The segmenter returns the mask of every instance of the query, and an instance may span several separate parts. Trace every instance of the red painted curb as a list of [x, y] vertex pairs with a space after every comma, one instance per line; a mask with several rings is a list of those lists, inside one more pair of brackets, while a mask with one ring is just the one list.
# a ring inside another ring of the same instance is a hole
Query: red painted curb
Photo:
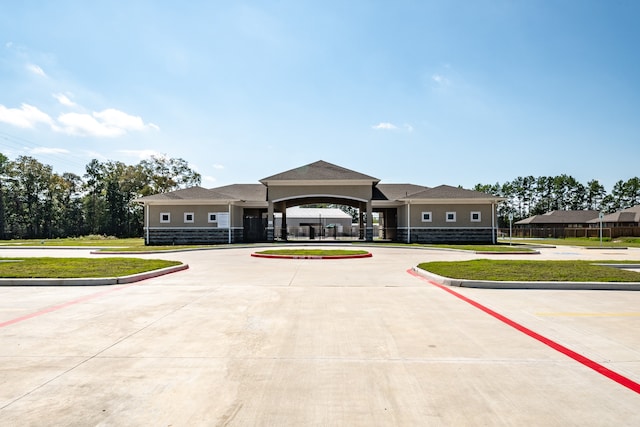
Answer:
[[437, 287], [471, 305], [511, 327], [540, 342], [574, 360], [625, 387], [639, 394], [640, 394], [640, 384], [580, 354], [538, 333], [481, 304], [476, 301], [461, 294], [446, 286], [435, 282], [421, 276], [409, 268], [408, 273]]
[[251, 256], [253, 257], [273, 259], [346, 259], [365, 258], [372, 257], [372, 253], [349, 255], [337, 255], [333, 256], [329, 255], [324, 256], [318, 255], [286, 255], [266, 254], [252, 253]]

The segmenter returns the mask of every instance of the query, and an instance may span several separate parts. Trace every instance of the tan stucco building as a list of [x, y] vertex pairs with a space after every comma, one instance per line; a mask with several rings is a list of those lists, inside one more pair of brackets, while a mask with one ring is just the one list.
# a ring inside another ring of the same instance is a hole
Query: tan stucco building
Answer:
[[[279, 235], [286, 240], [286, 208], [321, 203], [353, 206], [359, 210], [359, 238], [369, 241], [373, 240], [373, 212], [379, 213], [381, 233], [377, 237], [393, 241], [427, 243], [495, 243], [497, 227], [496, 216], [496, 204], [503, 199], [483, 193], [445, 185], [432, 188], [413, 184], [385, 184], [376, 178], [323, 161], [316, 162], [264, 178], [257, 184], [236, 184], [210, 189], [195, 187], [144, 197], [138, 200], [145, 207], [145, 240], [147, 244], [201, 244], [273, 241]], [[275, 213], [282, 213], [281, 230], [275, 231]]]

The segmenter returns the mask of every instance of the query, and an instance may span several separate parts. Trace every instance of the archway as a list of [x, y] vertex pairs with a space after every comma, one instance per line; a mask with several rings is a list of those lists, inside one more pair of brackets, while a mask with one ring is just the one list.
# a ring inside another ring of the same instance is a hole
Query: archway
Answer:
[[[295, 224], [299, 226], [307, 227], [309, 233], [293, 233], [287, 220], [287, 209], [302, 206], [325, 205], [353, 207], [358, 212], [355, 218], [357, 226], [355, 231], [351, 223], [346, 231], [341, 231], [339, 237], [337, 228], [332, 230], [332, 235], [336, 241], [340, 236], [344, 240], [373, 240], [373, 226], [371, 201], [361, 198], [330, 194], [309, 194], [280, 198], [269, 203], [269, 223], [273, 225], [273, 240], [287, 241], [293, 236], [298, 237], [303, 236], [313, 240], [317, 237], [321, 238], [327, 235], [327, 222], [322, 220], [322, 216], [318, 215], [305, 223]], [[275, 213], [279, 213], [282, 217], [278, 225], [275, 220]]]

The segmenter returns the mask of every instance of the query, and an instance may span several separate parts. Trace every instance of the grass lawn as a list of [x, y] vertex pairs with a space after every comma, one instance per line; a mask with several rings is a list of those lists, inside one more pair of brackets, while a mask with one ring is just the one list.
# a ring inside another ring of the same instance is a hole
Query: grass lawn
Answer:
[[275, 250], [268, 250], [257, 252], [258, 254], [275, 255], [309, 256], [334, 256], [357, 255], [363, 255], [368, 253], [368, 251], [362, 250], [343, 250], [333, 249], [329, 250], [325, 249], [279, 249]]
[[[538, 244], [562, 246], [562, 245], [575, 246], [589, 246], [591, 247], [600, 246], [600, 242], [599, 238], [577, 238], [555, 239], [551, 238], [547, 239], [530, 239], [514, 239], [513, 241], [514, 245]], [[640, 237], [621, 237], [612, 240], [608, 238], [604, 238], [602, 242], [602, 247], [640, 247]], [[498, 240], [503, 244], [509, 244], [508, 238]]]
[[144, 238], [120, 238], [97, 236], [92, 235], [75, 238], [51, 239], [36, 239], [0, 240], [0, 246], [74, 246], [97, 247], [101, 246], [106, 247], [144, 247]]
[[482, 259], [478, 260], [455, 262], [430, 262], [422, 263], [417, 267], [441, 276], [457, 279], [503, 281], [558, 281], [581, 282], [640, 282], [640, 273], [618, 269], [618, 268], [594, 265], [593, 263], [636, 264], [640, 262], [620, 261], [527, 261], [501, 260], [491, 260]]
[[438, 248], [452, 249], [473, 251], [478, 252], [535, 252], [535, 250], [524, 246], [517, 246], [500, 244], [492, 245], [455, 245], [440, 244], [436, 245], [421, 245], [424, 246]]
[[95, 248], [101, 247], [110, 252], [139, 252], [160, 251], [202, 248], [219, 246], [221, 245], [177, 245], [155, 246], [145, 246], [143, 238], [118, 238], [98, 236], [84, 236], [86, 237], [57, 239], [36, 239], [14, 240], [0, 240], [0, 246], [16, 247], [25, 246], [38, 246], [51, 247], [56, 246], [65, 247], [69, 247], [73, 246]]
[[163, 260], [152, 260], [129, 258], [75, 258], [28, 257], [24, 258], [0, 258], [0, 278], [87, 278], [118, 277], [141, 273], [181, 264], [180, 262]]

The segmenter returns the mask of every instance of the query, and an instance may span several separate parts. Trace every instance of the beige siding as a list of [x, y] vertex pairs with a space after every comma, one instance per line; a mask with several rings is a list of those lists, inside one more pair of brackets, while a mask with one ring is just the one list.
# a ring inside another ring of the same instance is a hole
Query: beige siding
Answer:
[[342, 196], [346, 198], [357, 198], [366, 200], [370, 200], [372, 196], [372, 185], [360, 185], [358, 186], [273, 186], [268, 188], [268, 196], [270, 200], [277, 200], [290, 198], [298, 196], [319, 195], [323, 195]]
[[[431, 204], [427, 205], [411, 204], [410, 209], [411, 223], [411, 227], [492, 227], [491, 204], [464, 204], [442, 205]], [[398, 209], [398, 227], [407, 227], [407, 207], [403, 206]], [[455, 212], [456, 222], [446, 222], [446, 212]], [[471, 212], [480, 212], [480, 222], [471, 222]], [[422, 216], [423, 212], [431, 212], [431, 222], [422, 222]]]
[[[208, 223], [208, 212], [221, 213], [228, 213], [228, 205], [171, 205], [165, 206], [149, 205], [149, 227], [216, 227], [217, 223]], [[194, 223], [184, 223], [184, 214], [188, 212], [194, 213]], [[170, 223], [161, 223], [160, 220], [161, 213], [170, 213]], [[237, 215], [241, 218], [241, 213]]]

